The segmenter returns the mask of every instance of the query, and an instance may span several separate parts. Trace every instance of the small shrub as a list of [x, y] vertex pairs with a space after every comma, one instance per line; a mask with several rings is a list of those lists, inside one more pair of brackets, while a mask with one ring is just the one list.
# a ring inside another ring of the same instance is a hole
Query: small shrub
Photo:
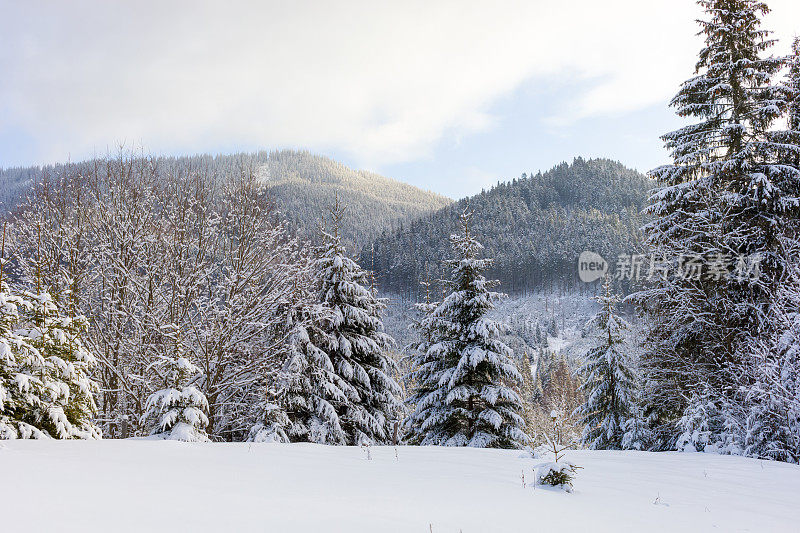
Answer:
[[560, 487], [567, 492], [572, 492], [573, 488], [572, 482], [577, 471], [580, 467], [568, 461], [556, 461], [558, 462], [543, 463], [534, 468], [535, 476], [535, 481], [537, 485], [544, 485], [556, 487]]

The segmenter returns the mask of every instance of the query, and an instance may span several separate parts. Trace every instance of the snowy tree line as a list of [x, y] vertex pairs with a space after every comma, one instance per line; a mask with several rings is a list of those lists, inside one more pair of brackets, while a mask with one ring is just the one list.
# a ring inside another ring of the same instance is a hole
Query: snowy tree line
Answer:
[[[98, 162], [92, 169], [65, 167], [66, 172], [41, 180], [27, 202], [7, 224], [6, 271], [10, 284], [3, 284], [5, 323], [2, 366], [3, 436], [63, 438], [148, 435], [184, 440], [246, 440], [358, 445], [410, 441], [458, 446], [519, 447], [528, 443], [519, 388], [522, 381], [511, 350], [500, 339], [502, 326], [485, 316], [499, 297], [482, 274], [492, 260], [479, 258], [481, 246], [472, 236], [465, 213], [463, 235], [453, 235], [451, 294], [430, 311], [428, 362], [414, 363], [413, 396], [405, 406], [393, 339], [384, 333], [380, 315], [386, 303], [378, 297], [373, 276], [347, 255], [340, 231], [345, 210], [336, 199], [318, 248], [294, 236], [250, 166], [221, 178], [204, 166], [173, 174], [155, 171], [156, 160], [123, 156]], [[57, 326], [68, 333], [48, 333]], [[427, 387], [441, 387], [426, 397]]]
[[[580, 430], [576, 443], [593, 448], [711, 451], [793, 462], [800, 462], [800, 319], [800, 267], [798, 263], [800, 218], [800, 40], [796, 39], [787, 58], [766, 55], [774, 43], [759, 24], [768, 7], [757, 0], [700, 0], [707, 17], [700, 24], [706, 44], [700, 55], [695, 76], [686, 82], [672, 102], [679, 115], [697, 121], [663, 137], [675, 161], [651, 172], [657, 183], [646, 212], [651, 219], [644, 227], [647, 250], [663, 260], [663, 274], [627, 300], [638, 305], [645, 338], [635, 339], [627, 322], [621, 318], [609, 279], [598, 299], [601, 309], [586, 327], [592, 343], [580, 368], [559, 377], [558, 366], [522, 379], [523, 403], [530, 402], [525, 415], [535, 442], [552, 420], [561, 435]], [[447, 442], [451, 404], [459, 407], [461, 416], [471, 411], [456, 403], [463, 395], [450, 376], [446, 343], [436, 342], [443, 303], [427, 301], [419, 306], [425, 318], [418, 324], [423, 341], [415, 360], [418, 388], [413, 418], [424, 431], [413, 439], [422, 442]], [[541, 383], [543, 374], [551, 381], [546, 401]], [[469, 329], [457, 336], [463, 341], [475, 334]]]
[[301, 243], [291, 236], [252, 172], [244, 168], [220, 180], [205, 166], [164, 178], [152, 159], [137, 157], [97, 160], [91, 169], [65, 167], [65, 172], [41, 180], [17, 215], [8, 223], [8, 270], [18, 284], [51, 296], [58, 307], [73, 316], [86, 316], [90, 325], [84, 339], [97, 361], [95, 377], [100, 384], [98, 422], [106, 435], [141, 434], [149, 396], [168, 382], [166, 374], [157, 362], [165, 358], [186, 357], [201, 370], [194, 378], [208, 401], [208, 433], [217, 438], [232, 438], [246, 433], [255, 421], [251, 406], [259, 397], [268, 368], [275, 365], [285, 345], [280, 327], [289, 289], [311, 268], [309, 256]]
[[[123, 155], [83, 165], [62, 167], [62, 172], [45, 175], [6, 226], [3, 292], [4, 339], [0, 391], [3, 437], [51, 437], [156, 435], [187, 440], [291, 439], [335, 444], [382, 443], [396, 437], [402, 406], [390, 351], [394, 341], [383, 333], [379, 313], [382, 305], [367, 273], [347, 256], [339, 234], [343, 209], [332, 210], [333, 234], [325, 234], [323, 247], [313, 247], [293, 234], [252, 165], [242, 165], [220, 177], [213, 166], [204, 164], [158, 169], [159, 160]], [[62, 322], [55, 341], [68, 346], [50, 356], [51, 315]], [[61, 412], [76, 416], [73, 432]]]
[[[51, 393], [43, 372], [32, 367], [20, 336], [37, 347], [42, 333], [25, 333], [22, 325], [40, 327], [36, 313], [23, 321], [9, 306], [3, 367], [4, 437], [155, 436], [185, 440], [303, 441], [330, 444], [370, 444], [396, 442], [403, 438], [405, 414], [392, 338], [384, 333], [380, 314], [385, 304], [378, 296], [373, 276], [347, 255], [340, 231], [345, 210], [336, 199], [318, 247], [295, 237], [251, 165], [219, 177], [212, 166], [201, 165], [177, 172], [159, 170], [155, 159], [123, 156], [95, 161], [91, 168], [65, 166], [63, 172], [42, 178], [24, 205], [8, 220], [5, 269], [14, 288], [3, 287], [10, 302], [46, 302], [52, 315], [89, 326], [65, 339], [70, 347], [39, 364], [66, 373], [66, 389], [78, 388], [81, 394], [63, 392], [63, 403], [81, 402], [74, 424], [83, 434], [52, 427], [36, 409], [57, 417], [58, 396]], [[468, 440], [455, 440], [456, 445], [517, 447], [526, 441], [519, 414], [519, 397], [501, 381], [520, 377], [492, 325], [476, 316], [478, 331], [485, 343], [452, 346], [453, 357], [491, 355], [491, 360], [466, 374], [468, 383], [458, 385], [469, 405], [475, 404]], [[470, 277], [461, 281], [488, 298], [476, 311], [481, 316], [493, 298], [473, 265], [478, 245], [467, 236], [469, 255], [463, 259]], [[495, 430], [502, 432], [501, 441], [490, 437]], [[27, 385], [42, 382], [40, 390]]]

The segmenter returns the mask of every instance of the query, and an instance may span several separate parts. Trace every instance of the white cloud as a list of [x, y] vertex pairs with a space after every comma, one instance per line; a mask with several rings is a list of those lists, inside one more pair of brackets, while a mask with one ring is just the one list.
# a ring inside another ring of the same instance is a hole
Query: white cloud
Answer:
[[[281, 2], [70, 2], [2, 4], [0, 8], [5, 24], [0, 55], [0, 134], [21, 128], [37, 139], [39, 160], [62, 160], [69, 154], [80, 157], [122, 140], [159, 152], [212, 150], [220, 146], [302, 146], [345, 150], [366, 167], [423, 157], [446, 131], [466, 135], [492, 126], [491, 104], [533, 77], [560, 78], [565, 84], [595, 80], [568, 109], [552, 109], [553, 120], [568, 122], [592, 115], [630, 111], [666, 100], [691, 70], [699, 43], [693, 36], [697, 9], [690, 0], [525, 1]], [[795, 0], [773, 0], [776, 21], [786, 26], [800, 17]]]

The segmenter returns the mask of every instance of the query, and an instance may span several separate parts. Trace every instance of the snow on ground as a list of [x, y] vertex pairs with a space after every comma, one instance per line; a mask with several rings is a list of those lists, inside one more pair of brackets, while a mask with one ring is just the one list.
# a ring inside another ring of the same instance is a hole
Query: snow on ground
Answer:
[[558, 531], [797, 531], [800, 526], [800, 466], [699, 453], [571, 452], [566, 457], [585, 468], [579, 471], [574, 493], [522, 486], [521, 474], [531, 481], [536, 460], [515, 451], [421, 447], [373, 447], [369, 461], [363, 449], [299, 444], [193, 444], [168, 441], [129, 440], [125, 441], [6, 441], [0, 445], [0, 531], [262, 531], [471, 533], [475, 532]]

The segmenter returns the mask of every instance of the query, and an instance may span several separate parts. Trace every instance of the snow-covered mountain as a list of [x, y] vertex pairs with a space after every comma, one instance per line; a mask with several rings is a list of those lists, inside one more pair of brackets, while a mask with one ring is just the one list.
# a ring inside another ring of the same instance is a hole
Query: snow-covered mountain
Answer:
[[487, 277], [500, 279], [503, 292], [517, 294], [558, 286], [576, 288], [579, 284], [576, 265], [578, 257], [583, 250], [595, 251], [611, 262], [620, 254], [636, 253], [641, 247], [641, 227], [644, 221], [642, 213], [652, 182], [640, 173], [612, 160], [576, 158], [571, 164], [563, 163], [546, 172], [534, 174], [522, 174], [521, 178], [500, 184], [480, 194], [463, 199], [428, 216], [423, 216], [401, 228], [382, 236], [361, 253], [362, 262], [374, 262], [379, 284], [384, 290], [417, 297], [420, 281], [429, 275], [434, 281], [446, 273], [441, 261], [450, 254], [449, 235], [457, 233], [459, 216], [465, 208], [474, 213], [471, 231], [485, 247], [485, 256], [496, 260]]
[[341, 223], [341, 232], [350, 253], [366, 248], [376, 235], [399, 228], [403, 224], [451, 204], [451, 199], [372, 172], [352, 169], [332, 159], [302, 151], [285, 150], [269, 153], [267, 158], [259, 157], [259, 175], [275, 197], [284, 212], [304, 235], [315, 237], [324, 216], [330, 222], [329, 211], [337, 194], [345, 211]]
[[[332, 159], [305, 151], [282, 150], [278, 151], [221, 155], [199, 155], [180, 157], [152, 157], [152, 172], [164, 174], [187, 174], [200, 171], [221, 181], [229, 174], [253, 170], [270, 191], [283, 214], [300, 234], [313, 239], [318, 235], [319, 227], [337, 196], [346, 210], [341, 222], [341, 236], [351, 253], [364, 248], [374, 236], [394, 229], [418, 217], [435, 211], [452, 203], [451, 199], [372, 172], [352, 169]], [[91, 172], [94, 160], [70, 164], [61, 164], [38, 167], [0, 169], [0, 213], [9, 212], [23, 199], [35, 182], [45, 176], [62, 176], [69, 165], [74, 172]]]

